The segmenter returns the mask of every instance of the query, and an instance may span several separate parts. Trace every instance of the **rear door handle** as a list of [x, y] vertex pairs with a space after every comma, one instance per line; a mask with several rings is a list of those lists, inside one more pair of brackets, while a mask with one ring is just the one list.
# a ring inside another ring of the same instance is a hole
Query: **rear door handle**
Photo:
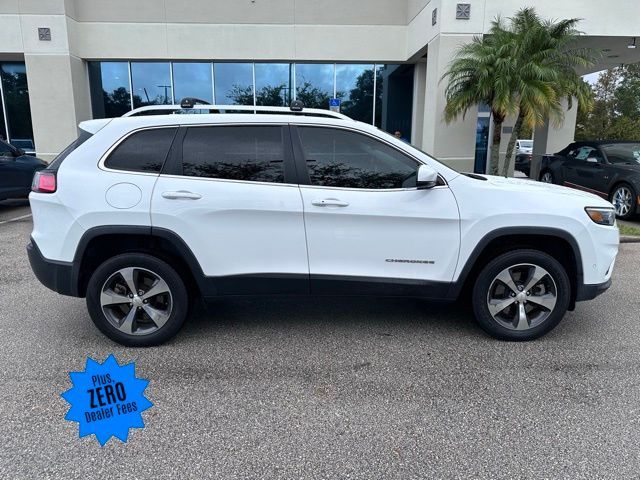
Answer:
[[346, 207], [350, 204], [349, 203], [335, 198], [328, 198], [324, 199], [311, 201], [312, 205], [321, 207], [328, 206]]
[[197, 200], [203, 197], [200, 194], [192, 192], [186, 191], [180, 190], [182, 191], [168, 191], [162, 193], [162, 197], [168, 199], [186, 199]]

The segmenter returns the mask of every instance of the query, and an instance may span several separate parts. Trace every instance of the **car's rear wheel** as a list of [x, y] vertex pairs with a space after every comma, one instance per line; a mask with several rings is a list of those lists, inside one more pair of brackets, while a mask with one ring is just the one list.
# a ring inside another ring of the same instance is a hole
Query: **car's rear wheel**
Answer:
[[637, 196], [635, 190], [630, 184], [623, 183], [616, 186], [612, 192], [610, 200], [614, 206], [617, 217], [623, 219], [630, 219], [635, 213], [635, 208], [637, 200]]
[[554, 177], [552, 172], [548, 170], [546, 170], [541, 173], [540, 177], [540, 181], [544, 183], [553, 183], [554, 181]]
[[180, 277], [170, 265], [155, 257], [144, 254], [123, 254], [111, 258], [98, 267], [90, 278], [87, 288], [86, 300], [89, 312], [94, 323], [106, 336], [121, 344], [129, 346], [151, 346], [160, 344], [175, 336], [186, 319], [188, 308], [188, 298], [185, 286]]
[[570, 281], [564, 268], [554, 257], [540, 251], [523, 249], [502, 254], [488, 263], [479, 274], [473, 290], [473, 308], [478, 323], [485, 331], [496, 338], [508, 340], [531, 340], [539, 337], [550, 331], [560, 322], [567, 310], [570, 299]]

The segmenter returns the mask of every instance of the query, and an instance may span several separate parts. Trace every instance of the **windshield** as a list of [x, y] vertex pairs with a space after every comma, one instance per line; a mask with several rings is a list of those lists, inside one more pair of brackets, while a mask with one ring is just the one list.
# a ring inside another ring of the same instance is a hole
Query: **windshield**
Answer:
[[640, 143], [621, 143], [619, 144], [614, 144], [602, 145], [601, 148], [606, 155], [609, 162], [613, 164], [640, 164]]
[[520, 147], [523, 148], [532, 148], [533, 146], [533, 141], [531, 140], [520, 140]]

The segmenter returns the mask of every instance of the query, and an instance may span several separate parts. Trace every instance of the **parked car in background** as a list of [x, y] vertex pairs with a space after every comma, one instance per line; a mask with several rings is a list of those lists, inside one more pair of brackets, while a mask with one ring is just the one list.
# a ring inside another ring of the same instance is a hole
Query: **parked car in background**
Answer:
[[26, 155], [36, 156], [34, 141], [31, 139], [11, 139], [11, 145], [19, 149], [23, 150]]
[[640, 141], [583, 141], [572, 143], [559, 152], [553, 155], [546, 155], [542, 158], [539, 179], [543, 182], [562, 185], [593, 193], [609, 201], [614, 205], [617, 216], [622, 219], [628, 219], [640, 212]]
[[34, 173], [47, 167], [47, 163], [33, 156], [28, 155], [21, 149], [0, 140], [0, 200], [25, 197], [29, 196]]
[[531, 154], [533, 149], [533, 140], [527, 139], [518, 139], [516, 143], [516, 154]]
[[523, 173], [530, 177], [530, 167], [531, 163], [532, 155], [531, 153], [520, 153], [516, 155], [514, 169]]

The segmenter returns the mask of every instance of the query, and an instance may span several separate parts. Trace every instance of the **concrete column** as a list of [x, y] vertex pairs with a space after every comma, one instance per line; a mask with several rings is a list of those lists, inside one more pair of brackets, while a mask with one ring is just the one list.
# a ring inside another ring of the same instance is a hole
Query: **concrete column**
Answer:
[[552, 154], [561, 150], [569, 144], [574, 141], [577, 112], [577, 103], [575, 100], [570, 110], [566, 101], [564, 103], [564, 123], [558, 127], [555, 127], [548, 122], [534, 130], [534, 138], [533, 155], [531, 167], [530, 177], [536, 179], [539, 177], [540, 169], [540, 160], [543, 155], [548, 154]]
[[426, 71], [426, 63], [416, 63], [414, 71], [413, 94], [412, 119], [412, 128], [411, 143], [419, 148], [423, 147], [422, 143], [423, 139], [425, 109]]
[[77, 137], [77, 124], [82, 121], [91, 118], [88, 79], [85, 62], [68, 54], [54, 55], [41, 55], [25, 54], [25, 59], [34, 137], [38, 156], [48, 162]]
[[446, 71], [450, 62], [460, 45], [472, 41], [473, 35], [439, 35], [428, 44], [423, 115], [424, 119], [421, 132], [415, 127], [416, 140], [420, 142], [421, 148], [429, 152], [442, 162], [462, 171], [473, 171], [475, 148], [475, 135], [477, 124], [477, 108], [473, 106], [464, 118], [460, 117], [454, 122], [448, 125], [444, 122], [443, 113], [446, 102], [444, 93], [446, 86], [446, 81], [441, 81], [442, 76]]

